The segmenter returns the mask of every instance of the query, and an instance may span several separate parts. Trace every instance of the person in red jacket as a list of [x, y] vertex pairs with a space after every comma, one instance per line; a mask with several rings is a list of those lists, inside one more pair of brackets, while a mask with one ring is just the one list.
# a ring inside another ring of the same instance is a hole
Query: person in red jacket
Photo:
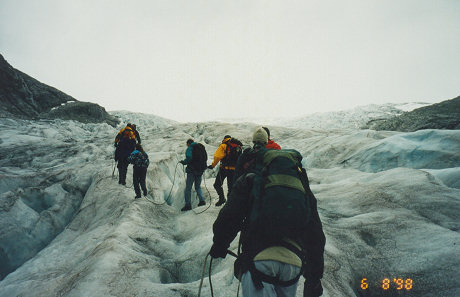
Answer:
[[267, 133], [268, 137], [268, 141], [265, 147], [269, 149], [272, 149], [281, 150], [281, 147], [277, 143], [270, 139], [270, 132], [268, 128], [266, 127], [262, 127]]

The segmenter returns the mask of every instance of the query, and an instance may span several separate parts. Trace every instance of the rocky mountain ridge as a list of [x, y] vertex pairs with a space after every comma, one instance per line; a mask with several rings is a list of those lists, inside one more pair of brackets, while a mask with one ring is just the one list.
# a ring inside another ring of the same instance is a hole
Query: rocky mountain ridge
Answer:
[[425, 129], [440, 129], [455, 130], [460, 129], [460, 95], [458, 97], [427, 106], [415, 109], [413, 111], [407, 112], [397, 116], [382, 120], [375, 120], [368, 122], [367, 127], [368, 128], [376, 130], [387, 130], [405, 132], [412, 132]]
[[0, 53], [0, 117], [11, 117], [23, 119], [58, 119], [75, 120], [86, 123], [98, 123], [105, 122], [113, 126], [117, 124], [118, 120], [106, 112], [104, 108], [96, 104], [88, 102], [82, 102], [52, 87], [40, 82], [28, 75], [14, 68], [4, 58]]

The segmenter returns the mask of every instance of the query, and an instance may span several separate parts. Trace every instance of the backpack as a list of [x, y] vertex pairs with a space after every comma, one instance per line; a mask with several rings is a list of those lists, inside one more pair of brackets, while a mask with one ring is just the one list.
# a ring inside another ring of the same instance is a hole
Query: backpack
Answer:
[[208, 158], [206, 150], [204, 146], [200, 143], [197, 143], [193, 145], [192, 150], [192, 156], [191, 167], [195, 170], [199, 172], [201, 172], [205, 170], [207, 166], [207, 162]]
[[139, 151], [135, 154], [130, 156], [129, 160], [135, 167], [148, 168], [149, 164], [149, 161], [147, 153], [142, 153]]
[[251, 192], [252, 206], [248, 218], [247, 226], [248, 234], [257, 238], [260, 242], [273, 243], [280, 242], [283, 238], [298, 239], [302, 241], [307, 229], [312, 213], [309, 196], [311, 192], [308, 183], [308, 178], [306, 172], [301, 163], [302, 157], [298, 151], [294, 150], [275, 150], [261, 149], [256, 154], [255, 168], [251, 171], [256, 174]]
[[130, 128], [126, 127], [120, 131], [117, 135], [116, 138], [116, 142], [125, 142], [131, 140], [136, 140], [136, 136], [134, 131]]
[[239, 157], [240, 156], [242, 152], [242, 148], [243, 144], [237, 139], [236, 138], [232, 138], [225, 143], [227, 144], [226, 151], [226, 155], [221, 162], [225, 165], [228, 166], [235, 166]]

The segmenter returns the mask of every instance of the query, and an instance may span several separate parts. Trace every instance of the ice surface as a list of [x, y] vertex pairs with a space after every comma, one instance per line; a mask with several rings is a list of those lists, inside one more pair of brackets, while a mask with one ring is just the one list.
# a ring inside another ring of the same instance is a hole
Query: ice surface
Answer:
[[[126, 187], [118, 185], [113, 160], [113, 140], [118, 130], [105, 124], [84, 124], [71, 121], [21, 121], [1, 119], [0, 147], [3, 153], [0, 158], [0, 259], [2, 275], [7, 275], [0, 283], [0, 296], [197, 296], [204, 260], [212, 243], [212, 225], [220, 209], [214, 206], [217, 196], [212, 186], [217, 170], [206, 170], [203, 188], [208, 205], [197, 209], [196, 195], [192, 194], [194, 211], [183, 213], [179, 210], [184, 204], [184, 170], [178, 161], [184, 159], [185, 141], [191, 137], [205, 145], [211, 162], [213, 153], [226, 133], [250, 145], [254, 124], [198, 123], [181, 124], [160, 120], [155, 116], [117, 112], [120, 118], [137, 124], [142, 140], [151, 162], [147, 176], [148, 197], [134, 200], [130, 166]], [[270, 126], [272, 137], [284, 148], [295, 148], [303, 154], [312, 189], [318, 199], [318, 206], [327, 240], [325, 257], [324, 296], [364, 296], [358, 285], [362, 277], [378, 279], [397, 277], [414, 279], [414, 296], [460, 296], [459, 258], [460, 190], [458, 185], [460, 162], [459, 151], [460, 139], [458, 131], [429, 130], [410, 133], [345, 129], [302, 129]], [[233, 259], [229, 256], [212, 262], [212, 281], [215, 296], [235, 296], [238, 284], [233, 275]], [[211, 296], [206, 267], [206, 274], [201, 296]], [[231, 249], [236, 251], [238, 239], [234, 239]], [[371, 296], [391, 296], [378, 291]], [[296, 296], [303, 296], [301, 284]], [[211, 198], [214, 202], [207, 210]]]

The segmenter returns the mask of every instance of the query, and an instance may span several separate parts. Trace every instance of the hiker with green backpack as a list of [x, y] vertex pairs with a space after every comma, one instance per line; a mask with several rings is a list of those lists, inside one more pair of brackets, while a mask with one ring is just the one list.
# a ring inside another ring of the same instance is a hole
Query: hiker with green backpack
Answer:
[[198, 206], [202, 206], [205, 205], [205, 201], [201, 187], [202, 176], [204, 171], [207, 167], [207, 155], [206, 151], [204, 147], [201, 143], [197, 143], [192, 139], [188, 139], [186, 143], [187, 147], [185, 154], [186, 158], [179, 162], [184, 165], [187, 165], [186, 170], [187, 177], [186, 178], [186, 185], [184, 193], [185, 201], [185, 205], [180, 211], [186, 211], [191, 210], [191, 189], [193, 184], [195, 184], [195, 190], [200, 201], [199, 200]]
[[221, 210], [213, 226], [213, 244], [210, 251], [211, 258], [226, 258], [227, 250], [237, 233], [241, 231], [238, 249], [238, 257], [235, 263], [235, 276], [241, 281], [243, 296], [249, 297], [268, 296], [278, 296], [293, 297], [296, 293], [298, 281], [301, 275], [305, 276], [304, 296], [317, 297], [322, 295], [321, 279], [323, 275], [324, 265], [323, 258], [325, 239], [317, 209], [317, 201], [310, 189], [307, 174], [301, 163], [302, 155], [295, 150], [277, 150], [264, 148], [268, 140], [268, 135], [262, 128], [258, 128], [253, 135], [254, 148], [246, 152], [247, 156], [251, 155], [253, 160], [235, 182], [226, 204]]

